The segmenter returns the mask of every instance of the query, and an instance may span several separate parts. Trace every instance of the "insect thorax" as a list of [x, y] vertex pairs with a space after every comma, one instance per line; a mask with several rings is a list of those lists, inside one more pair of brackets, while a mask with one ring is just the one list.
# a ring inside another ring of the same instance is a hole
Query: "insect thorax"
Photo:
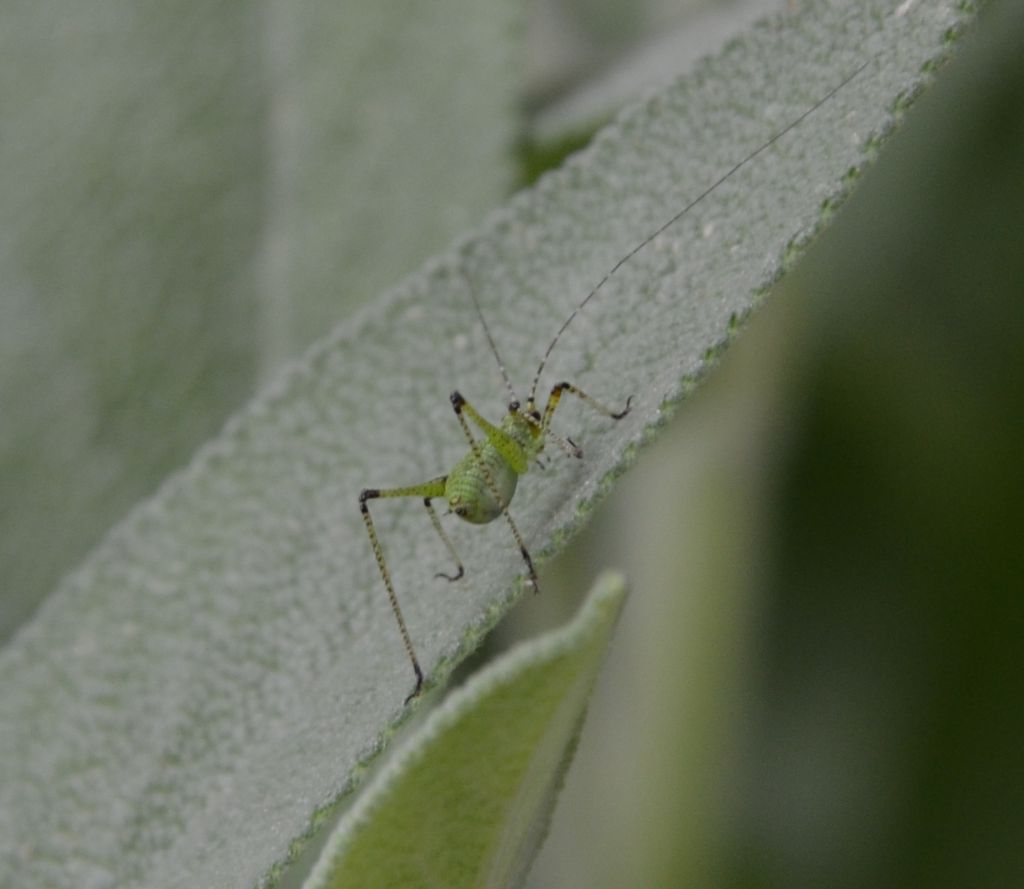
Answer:
[[528, 460], [535, 458], [542, 451], [544, 439], [539, 423], [531, 423], [525, 416], [518, 412], [510, 409], [502, 420], [501, 429], [517, 442], [522, 448]]

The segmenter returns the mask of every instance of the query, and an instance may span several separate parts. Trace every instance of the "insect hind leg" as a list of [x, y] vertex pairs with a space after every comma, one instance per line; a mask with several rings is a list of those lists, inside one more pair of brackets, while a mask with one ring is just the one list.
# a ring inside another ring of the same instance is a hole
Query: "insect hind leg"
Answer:
[[416, 683], [413, 691], [406, 699], [406, 703], [419, 695], [424, 681], [424, 676], [413, 646], [410, 634], [399, 604], [393, 583], [369, 509], [368, 502], [374, 499], [418, 496], [423, 498], [432, 522], [458, 566], [457, 574], [449, 579], [453, 580], [462, 576], [463, 568], [450, 540], [444, 532], [430, 502], [435, 497], [443, 496], [446, 477], [441, 477], [419, 485], [387, 489], [363, 489], [359, 496], [359, 507], [375, 557], [403, 643], [416, 677]]

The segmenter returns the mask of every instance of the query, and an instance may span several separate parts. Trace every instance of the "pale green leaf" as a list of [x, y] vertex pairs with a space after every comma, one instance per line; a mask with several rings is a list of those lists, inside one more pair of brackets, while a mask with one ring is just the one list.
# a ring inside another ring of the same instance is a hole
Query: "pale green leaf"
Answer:
[[[783, 264], [788, 244], [810, 233], [892, 120], [892, 108], [920, 84], [922, 69], [945, 52], [960, 15], [951, 4], [935, 0], [892, 9], [885, 4], [810, 5], [800, 14], [755, 29], [676, 87], [626, 115], [585, 153], [491, 218], [488, 224], [291, 365], [190, 464], [117, 528], [0, 655], [0, 885], [249, 887], [269, 878], [328, 809], [350, 791], [397, 721], [413, 681], [356, 506], [360, 488], [417, 482], [445, 472], [466, 449], [446, 396], [453, 387], [495, 419], [507, 398], [468, 297], [474, 287], [521, 394], [549, 338], [590, 287], [636, 243], [860, 65], [871, 63], [838, 95], [628, 262], [576, 319], [552, 355], [541, 389], [568, 378], [614, 406], [635, 395], [633, 414], [617, 424], [567, 403], [555, 424], [585, 448], [584, 460], [571, 462], [556, 450], [547, 469], [526, 476], [511, 510], [536, 556], [578, 524], [581, 514], [699, 375]], [[468, 571], [458, 585], [433, 578], [449, 565], [418, 501], [375, 503], [378, 526], [415, 645], [432, 682], [441, 679], [508, 607], [521, 560], [502, 522], [480, 528], [448, 524]]]
[[485, 669], [443, 703], [387, 766], [337, 826], [305, 889], [448, 887], [508, 887], [520, 885], [538, 845], [579, 728], [594, 680], [626, 591], [621, 577], [602, 576], [577, 618], [565, 628], [525, 644]]

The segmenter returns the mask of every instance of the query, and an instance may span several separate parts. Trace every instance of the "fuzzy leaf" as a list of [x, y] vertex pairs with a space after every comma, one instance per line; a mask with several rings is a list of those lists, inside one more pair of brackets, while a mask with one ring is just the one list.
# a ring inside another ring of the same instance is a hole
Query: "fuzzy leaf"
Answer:
[[[574, 528], [604, 485], [710, 364], [732, 328], [782, 266], [788, 244], [810, 232], [892, 119], [891, 108], [919, 83], [922, 69], [946, 51], [959, 8], [936, 0], [892, 8], [883, 2], [839, 8], [821, 3], [757, 29], [669, 91], [624, 116], [592, 148], [510, 204], [456, 251], [435, 261], [292, 365], [181, 472], [115, 530], [0, 655], [0, 885], [248, 887], [270, 878], [325, 811], [349, 792], [400, 716], [412, 679], [356, 506], [360, 488], [417, 482], [445, 472], [465, 449], [446, 396], [454, 387], [494, 417], [507, 398], [470, 305], [468, 287], [474, 286], [511, 374], [521, 392], [548, 340], [581, 297], [631, 247], [861, 64], [869, 66], [838, 95], [628, 262], [579, 316], [553, 353], [541, 388], [567, 378], [616, 407], [634, 394], [634, 413], [617, 424], [569, 403], [559, 411], [556, 427], [584, 446], [581, 462], [553, 453], [549, 468], [524, 478], [512, 511], [535, 555]], [[379, 529], [416, 649], [430, 677], [438, 681], [508, 608], [521, 560], [502, 522], [479, 528], [448, 524], [468, 570], [460, 584], [437, 581], [433, 574], [449, 567], [419, 503], [375, 503]]]
[[507, 887], [519, 885], [543, 836], [558, 784], [571, 753], [598, 668], [624, 600], [625, 586], [620, 576], [602, 576], [576, 619], [563, 629], [524, 644], [474, 677], [465, 687], [453, 694], [385, 768], [335, 830], [304, 889], [447, 887]]
[[514, 175], [513, 143], [521, 45], [516, 6], [499, 0], [451, 0], [416, 4], [273, 1], [263, 5], [176, 0], [140, 4], [123, 0], [43, 0], [0, 5], [0, 227], [0, 616], [0, 640], [7, 636], [117, 519], [208, 439], [270, 373], [360, 304], [407, 273], [505, 196]]

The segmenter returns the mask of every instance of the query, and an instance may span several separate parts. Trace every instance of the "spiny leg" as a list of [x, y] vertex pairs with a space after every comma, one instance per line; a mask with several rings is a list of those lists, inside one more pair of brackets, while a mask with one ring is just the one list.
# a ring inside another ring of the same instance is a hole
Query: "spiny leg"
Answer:
[[[534, 411], [524, 411], [520, 413], [530, 424], [539, 429], [541, 433], [558, 445], [568, 456], [581, 459], [583, 455], [582, 449], [569, 438], [560, 436], [550, 429], [543, 426], [539, 414]], [[538, 465], [543, 469], [547, 466], [538, 459]]]
[[[546, 403], [540, 425], [545, 434], [551, 436], [559, 443], [563, 441], [551, 431], [550, 426], [553, 415], [564, 392], [569, 392], [598, 412], [616, 421], [625, 417], [631, 410], [632, 395], [628, 398], [625, 407], [619, 412], [614, 411], [584, 392], [573, 384], [563, 381], [553, 387]], [[573, 456], [582, 457], [582, 450], [569, 439], [564, 440], [563, 448]]]
[[[491, 473], [481, 458], [480, 446], [467, 423], [464, 412], [486, 433], [490, 442], [496, 446], [513, 469], [521, 475], [528, 467], [528, 461], [520, 445], [487, 421], [457, 392], [451, 394], [450, 399], [459, 422], [475, 456], [489, 490], [497, 503], [501, 503], [502, 499], [496, 483]], [[505, 517], [528, 570], [528, 581], [533, 587], [535, 592], [539, 592], [539, 580], [531, 557], [525, 545], [523, 538], [509, 512], [506, 504], [502, 509], [502, 513]], [[504, 452], [511, 448], [510, 454]]]
[[436, 572], [435, 578], [443, 578], [452, 582], [456, 581], [463, 577], [464, 573], [464, 567], [450, 539], [444, 530], [438, 517], [431, 503], [431, 497], [425, 497], [424, 503], [433, 526], [444, 543], [457, 567], [456, 573], [453, 576], [443, 572]]
[[434, 525], [449, 551], [454, 557], [459, 569], [457, 576], [461, 576], [462, 566], [448, 537], [444, 532], [430, 503], [431, 498], [443, 496], [446, 477], [441, 477], [419, 485], [388, 489], [364, 489], [359, 496], [360, 510], [400, 633], [406, 651], [415, 673], [416, 683], [414, 690], [406, 699], [406, 703], [418, 695], [422, 687], [424, 677], [413, 646], [410, 635], [395, 592], [392, 580], [383, 555], [383, 551], [370, 514], [367, 501], [373, 499], [417, 496], [423, 498]]

